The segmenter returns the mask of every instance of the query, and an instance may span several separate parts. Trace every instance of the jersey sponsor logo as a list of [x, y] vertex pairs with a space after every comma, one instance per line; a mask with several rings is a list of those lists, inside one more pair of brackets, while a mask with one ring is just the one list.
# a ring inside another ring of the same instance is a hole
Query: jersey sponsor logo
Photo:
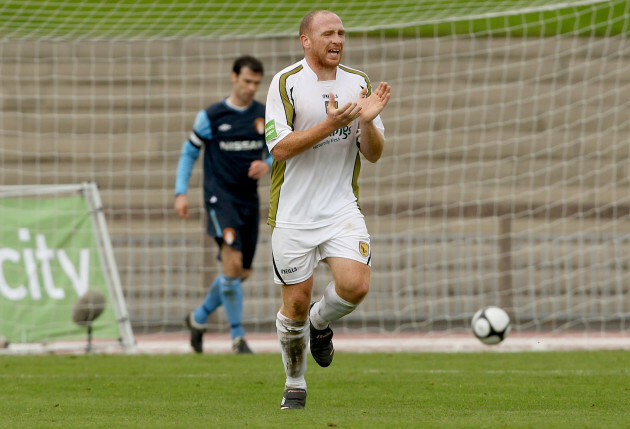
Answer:
[[289, 268], [283, 269], [280, 270], [281, 274], [288, 274], [293, 273], [297, 271], [297, 267], [293, 267]]
[[329, 135], [327, 139], [313, 146], [313, 149], [317, 149], [323, 146], [333, 143], [337, 143], [348, 138], [351, 132], [351, 125], [347, 125], [334, 131]]
[[268, 143], [271, 139], [272, 139], [277, 137], [277, 133], [275, 125], [275, 120], [270, 120], [265, 126], [265, 138]]
[[219, 131], [224, 132], [231, 130], [232, 126], [231, 124], [225, 123], [220, 125], [219, 124], [218, 129]]
[[234, 242], [236, 238], [236, 234], [234, 229], [232, 228], [225, 228], [223, 231], [223, 238], [224, 242], [228, 245], [232, 245]]
[[250, 140], [248, 141], [231, 141], [227, 142], [223, 141], [220, 141], [219, 144], [220, 149], [224, 151], [240, 151], [255, 150], [262, 149], [263, 145], [262, 140]]
[[[331, 142], [331, 140], [329, 139], [327, 139], [313, 146], [313, 148], [314, 150], [326, 145], [330, 144]], [[332, 142], [336, 141], [333, 138]]]
[[332, 137], [340, 137], [344, 139], [348, 138], [351, 132], [351, 125], [347, 125], [347, 126], [342, 127], [334, 131], [329, 135]]
[[264, 118], [258, 117], [260, 118], [256, 118], [255, 123], [255, 127], [257, 132], [261, 135], [263, 135], [265, 132], [265, 127]]
[[359, 243], [359, 251], [362, 256], [367, 257], [369, 253], [369, 244], [365, 242], [361, 241]]

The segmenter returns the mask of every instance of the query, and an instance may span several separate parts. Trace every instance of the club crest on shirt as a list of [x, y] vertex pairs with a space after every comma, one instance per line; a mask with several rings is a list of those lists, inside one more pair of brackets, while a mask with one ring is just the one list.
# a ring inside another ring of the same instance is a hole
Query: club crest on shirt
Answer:
[[[326, 100], [325, 103], [325, 108], [327, 112], [328, 110], [329, 100]], [[335, 109], [338, 109], [339, 108], [338, 101], [335, 101], [334, 104]]]
[[261, 135], [263, 135], [265, 132], [265, 122], [264, 118], [259, 118], [261, 117], [255, 119], [255, 127], [257, 132]]
[[224, 242], [228, 245], [232, 245], [234, 242], [236, 237], [235, 234], [235, 230], [232, 228], [225, 228], [223, 231], [223, 238]]
[[367, 257], [369, 253], [369, 244], [365, 242], [361, 241], [359, 243], [359, 251], [362, 256]]

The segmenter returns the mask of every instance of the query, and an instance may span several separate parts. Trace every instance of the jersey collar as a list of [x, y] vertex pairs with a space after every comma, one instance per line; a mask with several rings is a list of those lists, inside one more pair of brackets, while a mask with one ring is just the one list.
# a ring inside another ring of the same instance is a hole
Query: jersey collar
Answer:
[[[301, 64], [303, 67], [306, 73], [312, 80], [317, 81], [318, 81], [318, 77], [316, 73], [312, 70], [308, 64], [308, 63], [305, 58], [301, 60]], [[339, 70], [339, 66], [337, 66], [337, 75], [338, 77]]]

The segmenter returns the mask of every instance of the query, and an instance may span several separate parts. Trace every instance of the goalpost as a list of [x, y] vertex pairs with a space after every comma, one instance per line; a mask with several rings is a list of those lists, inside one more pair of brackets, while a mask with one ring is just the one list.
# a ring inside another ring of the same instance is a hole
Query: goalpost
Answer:
[[[256, 98], [263, 102], [272, 75], [303, 57], [297, 34], [300, 17], [314, 8], [326, 7], [339, 13], [348, 32], [343, 63], [364, 70], [373, 82], [386, 81], [392, 85], [392, 99], [383, 114], [387, 142], [383, 157], [376, 165], [363, 161], [359, 182], [361, 204], [373, 241], [372, 289], [358, 310], [335, 325], [340, 332], [449, 332], [467, 330], [471, 316], [483, 305], [500, 305], [512, 315], [515, 331], [594, 332], [630, 332], [630, 47], [630, 7], [626, 1], [512, 1], [284, 2], [208, 2], [196, 1], [127, 5], [60, 0], [54, 12], [46, 1], [10, 1], [0, 8], [1, 91], [0, 96], [0, 184], [21, 186], [95, 181], [99, 186], [121, 285], [134, 333], [183, 331], [182, 317], [199, 304], [219, 269], [214, 242], [205, 238], [200, 162], [191, 177], [192, 217], [185, 221], [177, 218], [172, 205], [178, 156], [198, 111], [229, 94], [231, 63], [240, 54], [254, 54], [265, 63], [265, 77]], [[272, 332], [280, 298], [271, 268], [269, 228], [265, 223], [270, 179], [263, 178], [259, 187], [262, 202], [260, 239], [252, 276], [244, 284], [244, 322], [248, 332]], [[224, 313], [220, 311], [209, 320], [210, 332], [229, 332]], [[315, 297], [322, 293], [329, 276], [324, 265], [316, 271]]]
[[[74, 185], [32, 185], [0, 186], [0, 306], [2, 317], [0, 332], [3, 338], [3, 346], [8, 353], [61, 351], [84, 347], [83, 343], [75, 340], [85, 339], [87, 330], [87, 351], [102, 349], [112, 350], [112, 340], [127, 353], [135, 353], [135, 344], [101, 203], [98, 189], [93, 182]], [[103, 303], [89, 296], [103, 297]], [[98, 341], [93, 347], [92, 337]]]

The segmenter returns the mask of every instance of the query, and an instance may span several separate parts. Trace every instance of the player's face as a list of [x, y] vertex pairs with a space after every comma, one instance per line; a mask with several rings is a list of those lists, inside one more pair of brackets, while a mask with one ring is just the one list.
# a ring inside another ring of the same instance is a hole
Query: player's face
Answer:
[[302, 41], [305, 48], [305, 54], [317, 64], [324, 68], [330, 68], [337, 67], [341, 61], [345, 40], [345, 30], [341, 20], [336, 14], [330, 13], [320, 13], [314, 17], [307, 35], [303, 35]]
[[241, 106], [246, 106], [251, 103], [257, 90], [260, 85], [262, 78], [262, 74], [253, 72], [249, 67], [241, 67], [240, 74], [232, 73], [233, 91], [235, 97]]

